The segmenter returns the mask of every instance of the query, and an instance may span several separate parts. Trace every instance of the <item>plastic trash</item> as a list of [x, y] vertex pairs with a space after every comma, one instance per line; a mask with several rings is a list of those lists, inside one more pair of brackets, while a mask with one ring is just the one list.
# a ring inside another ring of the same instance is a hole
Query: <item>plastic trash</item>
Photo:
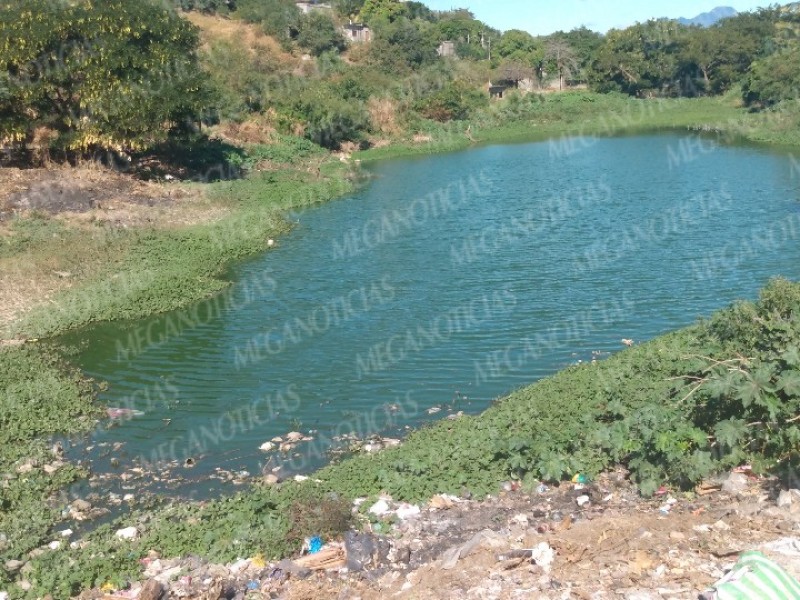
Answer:
[[324, 544], [322, 538], [319, 536], [313, 536], [305, 540], [304, 548], [308, 554], [315, 554], [321, 551]]
[[586, 475], [584, 474], [578, 473], [574, 475], [572, 479], [572, 483], [582, 484], [586, 484], [590, 482], [590, 478]]
[[800, 584], [778, 565], [758, 551], [749, 551], [742, 554], [732, 570], [709, 590], [700, 597], [704, 600], [733, 600], [743, 598], [750, 600], [800, 600]]
[[254, 591], [259, 589], [260, 585], [261, 584], [257, 581], [252, 580], [247, 583], [247, 589], [250, 591]]

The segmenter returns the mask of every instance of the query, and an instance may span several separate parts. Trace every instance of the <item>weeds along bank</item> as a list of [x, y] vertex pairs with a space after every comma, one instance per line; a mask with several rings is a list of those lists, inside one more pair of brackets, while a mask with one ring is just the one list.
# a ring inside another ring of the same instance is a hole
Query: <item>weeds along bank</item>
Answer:
[[[630, 465], [646, 491], [665, 479], [688, 484], [726, 460], [702, 445], [710, 425], [694, 422], [701, 411], [669, 400], [680, 399], [689, 381], [705, 378], [709, 363], [685, 361], [687, 353], [727, 360], [736, 355], [706, 347], [708, 329], [700, 325], [623, 354], [602, 365], [572, 369], [509, 397], [484, 415], [444, 422], [412, 436], [403, 447], [372, 458], [357, 458], [321, 471], [316, 477], [324, 483], [261, 488], [202, 507], [198, 505], [164, 509], [126, 519], [125, 526], [141, 517], [144, 536], [132, 550], [113, 537], [113, 527], [101, 528], [85, 548], [49, 550], [32, 560], [24, 575], [36, 593], [65, 597], [78, 589], [138, 574], [137, 558], [153, 547], [167, 555], [192, 552], [227, 559], [253, 550], [279, 557], [296, 549], [308, 532], [334, 534], [348, 525], [351, 498], [388, 491], [399, 499], [422, 500], [438, 492], [492, 493], [508, 477], [559, 479], [576, 471], [593, 473], [618, 462]], [[34, 309], [12, 327], [15, 335], [39, 339], [101, 320], [142, 317], [187, 305], [218, 291], [227, 284], [220, 278], [230, 262], [266, 249], [268, 239], [287, 230], [281, 211], [340, 196], [354, 187], [351, 167], [319, 151], [286, 145], [252, 147], [238, 158], [253, 173], [244, 179], [207, 185], [212, 203], [225, 209], [219, 218], [191, 226], [132, 228], [88, 247], [88, 271], [85, 282], [56, 296], [47, 308]], [[97, 414], [93, 387], [55, 357], [61, 350], [38, 342], [1, 348], [0, 387], [6, 405], [0, 413], [1, 429], [10, 437], [0, 456], [0, 473], [9, 474], [0, 489], [0, 566], [50, 542], [70, 496], [62, 491], [84, 474], [62, 461], [46, 442], [51, 435], [92, 428]], [[670, 128], [723, 131], [719, 124], [747, 122], [745, 113], [718, 99], [643, 101], [616, 96], [578, 93], [538, 98], [522, 98], [494, 105], [490, 116], [448, 127], [432, 124], [428, 130], [394, 138], [390, 146], [365, 153], [370, 160], [411, 152], [448, 151], [477, 143], [551, 138], [554, 151], [569, 157], [576, 134], [585, 136], [580, 143], [591, 143], [591, 137]], [[44, 221], [44, 233], [18, 237], [5, 256], [19, 259], [34, 251], [42, 256], [63, 251]], [[737, 444], [749, 430], [737, 421], [745, 407], [732, 405], [719, 412], [719, 439]], [[792, 391], [792, 379], [777, 375], [788, 362], [778, 363], [767, 387]], [[0, 580], [18, 577], [0, 568]], [[258, 172], [262, 161], [274, 170]], [[639, 447], [629, 447], [630, 439], [641, 440]]]
[[[33, 586], [30, 597], [47, 593], [63, 599], [83, 588], [110, 582], [117, 585], [138, 577], [141, 567], [138, 561], [154, 549], [163, 556], [197, 555], [227, 562], [243, 556], [280, 557], [299, 550], [306, 535], [336, 536], [368, 515], [351, 515], [352, 500], [388, 493], [398, 500], [426, 501], [439, 492], [481, 495], [496, 492], [503, 481], [517, 478], [526, 489], [534, 489], [540, 480], [557, 482], [578, 472], [591, 477], [616, 464], [626, 465], [644, 494], [651, 494], [661, 485], [686, 490], [715, 471], [748, 462], [757, 470], [789, 474], [797, 466], [800, 429], [800, 285], [777, 279], [763, 290], [757, 302], [744, 302], [719, 312], [706, 321], [630, 349], [601, 362], [575, 366], [509, 395], [480, 415], [439, 422], [410, 435], [402, 446], [371, 455], [359, 455], [322, 469], [304, 482], [287, 481], [277, 485], [257, 484], [237, 495], [202, 504], [188, 503], [131, 515], [86, 537], [78, 547], [49, 550], [30, 560], [25, 577]], [[133, 541], [117, 539], [114, 529], [135, 525], [141, 536]]]

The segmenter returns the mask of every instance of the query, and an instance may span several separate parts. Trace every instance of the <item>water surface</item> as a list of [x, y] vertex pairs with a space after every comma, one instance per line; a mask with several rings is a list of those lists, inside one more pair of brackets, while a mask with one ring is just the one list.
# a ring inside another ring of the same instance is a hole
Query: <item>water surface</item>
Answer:
[[[87, 373], [110, 384], [100, 399], [110, 406], [136, 409], [142, 415], [96, 431], [87, 442], [98, 470], [122, 471], [139, 462], [195, 461], [183, 474], [194, 486], [219, 470], [256, 472], [286, 462], [284, 472], [306, 471], [324, 462], [331, 441], [345, 434], [402, 434], [407, 428], [460, 411], [479, 413], [495, 398], [580, 360], [588, 361], [622, 349], [621, 339], [642, 341], [690, 323], [739, 298], [750, 298], [774, 275], [800, 279], [800, 208], [797, 176], [787, 155], [753, 148], [698, 145], [695, 138], [663, 135], [581, 141], [570, 156], [552, 152], [550, 143], [487, 147], [451, 155], [388, 162], [369, 167], [375, 179], [358, 194], [291, 216], [297, 226], [276, 249], [232, 268], [233, 287], [221, 296], [184, 311], [140, 322], [103, 324], [73, 336], [86, 344], [78, 360]], [[259, 451], [260, 444], [295, 429], [315, 439], [298, 445], [294, 455]], [[108, 444], [124, 442], [116, 451]]]

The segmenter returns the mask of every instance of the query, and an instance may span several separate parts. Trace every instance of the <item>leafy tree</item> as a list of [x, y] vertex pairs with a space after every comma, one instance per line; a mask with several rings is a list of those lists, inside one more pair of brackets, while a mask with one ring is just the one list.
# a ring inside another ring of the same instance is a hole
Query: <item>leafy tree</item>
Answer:
[[574, 52], [577, 63], [577, 72], [573, 74], [573, 78], [585, 81], [587, 76], [586, 71], [591, 64], [598, 50], [604, 44], [604, 36], [585, 27], [581, 27], [567, 32], [560, 31], [548, 36], [547, 40], [559, 40], [570, 46]]
[[431, 35], [426, 35], [425, 31], [407, 19], [403, 18], [391, 23], [385, 23], [376, 27], [374, 32], [375, 36], [369, 50], [369, 58], [371, 63], [388, 71], [405, 71], [418, 68], [437, 59], [436, 48], [438, 44]]
[[238, 16], [244, 20], [261, 25], [266, 33], [282, 40], [286, 40], [296, 34], [301, 13], [293, 0], [238, 0]]
[[776, 53], [753, 64], [743, 86], [744, 99], [750, 104], [758, 104], [762, 106], [770, 106], [786, 100], [796, 100], [800, 91], [800, 61], [797, 60], [798, 50], [791, 50], [787, 49]]
[[533, 54], [540, 48], [535, 38], [527, 32], [520, 30], [509, 30], [503, 34], [494, 47], [497, 53], [500, 57], [507, 58], [512, 56], [517, 57], [525, 57]]
[[357, 18], [364, 4], [364, 0], [334, 0], [333, 7], [338, 16], [345, 19], [350, 19]]
[[393, 22], [406, 14], [406, 9], [403, 3], [398, 0], [365, 0], [360, 12], [360, 19], [367, 23], [373, 23], [374, 20]]
[[317, 56], [329, 51], [342, 51], [346, 46], [345, 41], [337, 26], [330, 16], [320, 11], [313, 11], [299, 18], [298, 27], [298, 33], [296, 39], [300, 46]]
[[442, 122], [454, 120], [467, 120], [475, 109], [486, 104], [488, 100], [484, 93], [460, 81], [456, 81], [448, 84], [438, 92], [428, 96], [417, 102], [414, 108], [423, 116], [430, 119]]
[[674, 21], [664, 19], [638, 23], [623, 30], [613, 30], [608, 33], [604, 43], [598, 50], [589, 72], [589, 78], [596, 90], [603, 91], [619, 91], [634, 95], [655, 94], [666, 95], [679, 93], [679, 67], [678, 53], [682, 39], [687, 28]]
[[111, 0], [102, 4], [83, 0], [62, 4], [41, 0], [21, 0], [0, 5], [0, 72], [7, 73], [0, 102], [0, 136], [21, 141], [36, 127], [45, 126], [59, 132], [61, 144], [72, 150], [83, 150], [93, 147], [143, 147], [165, 137], [170, 127], [180, 127], [197, 119], [212, 99], [196, 56], [198, 38], [196, 28], [173, 12], [150, 0]]

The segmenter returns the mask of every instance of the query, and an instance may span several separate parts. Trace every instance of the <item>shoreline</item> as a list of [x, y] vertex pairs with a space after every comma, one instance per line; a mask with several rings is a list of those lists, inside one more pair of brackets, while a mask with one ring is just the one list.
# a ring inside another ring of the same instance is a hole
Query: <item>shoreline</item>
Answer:
[[[230, 213], [215, 223], [196, 225], [137, 239], [115, 279], [95, 279], [54, 299], [62, 304], [55, 314], [33, 312], [14, 328], [36, 339], [36, 343], [23, 343], [13, 338], [0, 343], [0, 354], [18, 361], [19, 370], [0, 378], [0, 392], [12, 383], [7, 377], [20, 375], [27, 364], [47, 369], [48, 387], [36, 390], [47, 399], [69, 398], [78, 426], [88, 430], [94, 426], [90, 416], [98, 414], [94, 388], [71, 379], [63, 380], [68, 367], [52, 358], [61, 351], [50, 338], [95, 322], [124, 319], [131, 320], [153, 316], [213, 298], [230, 286], [225, 274], [236, 261], [249, 259], [269, 249], [266, 240], [286, 233], [290, 228], [279, 216], [292, 209], [334, 200], [355, 189], [350, 168], [332, 159], [325, 165], [328, 179], [303, 181], [308, 175], [295, 168], [269, 173], [258, 178], [212, 184], [214, 198], [232, 208]], [[697, 112], [683, 112], [673, 125], [658, 124], [662, 118], [674, 117], [685, 101], [667, 102], [669, 110], [656, 112], [651, 123], [628, 122], [628, 126], [607, 132], [608, 119], [597, 118], [583, 123], [566, 123], [521, 129], [518, 125], [485, 129], [475, 127], [472, 140], [456, 132], [431, 141], [430, 145], [398, 144], [352, 155], [366, 164], [380, 160], [414, 157], [458, 151], [490, 144], [528, 143], [571, 138], [575, 135], [643, 135], [645, 130], [681, 133], [691, 126], [704, 127], [698, 116], [722, 107], [721, 101], [702, 101]], [[330, 465], [316, 472], [334, 492], [347, 496], [374, 494], [376, 481], [365, 479], [364, 472], [373, 474], [376, 461], [388, 466], [386, 456], [369, 464], [372, 457], [356, 457], [354, 461]], [[42, 464], [51, 464], [43, 440], [57, 432], [64, 415], [59, 406], [51, 406], [50, 420], [13, 451], [0, 451], [0, 472], [19, 470], [21, 455], [28, 451]], [[391, 451], [387, 455], [415, 455], [422, 448], [448, 448], [454, 444], [441, 436], [459, 429], [464, 436], [488, 414], [498, 414], [494, 407], [475, 417], [463, 417], [453, 425], [442, 422], [411, 434], [411, 450]], [[51, 495], [80, 474], [60, 465], [65, 477], [49, 481], [36, 465], [29, 480], [34, 481], [40, 498]], [[430, 479], [415, 491], [395, 487], [400, 498], [421, 498], [427, 494], [458, 491], [441, 477]], [[490, 475], [476, 480], [481, 491], [492, 490], [498, 482]], [[507, 404], [528, 391], [529, 387], [503, 398], [496, 406]], [[292, 484], [283, 492], [268, 492], [292, 498], [299, 486]], [[19, 419], [26, 418], [25, 398], [16, 405]], [[744, 137], [749, 142], [778, 148], [781, 144]], [[544, 381], [571, 376], [575, 369], [569, 369]], [[37, 509], [29, 503], [18, 507], [20, 513]], [[289, 550], [294, 546], [276, 542], [274, 547]], [[53, 524], [39, 523], [39, 530], [44, 533]], [[663, 337], [680, 337], [688, 334], [682, 330]], [[186, 255], [183, 251], [187, 245], [197, 253]], [[570, 145], [559, 146], [568, 157]], [[192, 533], [177, 545], [188, 544]], [[710, 134], [726, 137], [725, 131]], [[652, 343], [664, 344], [660, 337]], [[0, 585], [4, 577], [0, 568]]]

